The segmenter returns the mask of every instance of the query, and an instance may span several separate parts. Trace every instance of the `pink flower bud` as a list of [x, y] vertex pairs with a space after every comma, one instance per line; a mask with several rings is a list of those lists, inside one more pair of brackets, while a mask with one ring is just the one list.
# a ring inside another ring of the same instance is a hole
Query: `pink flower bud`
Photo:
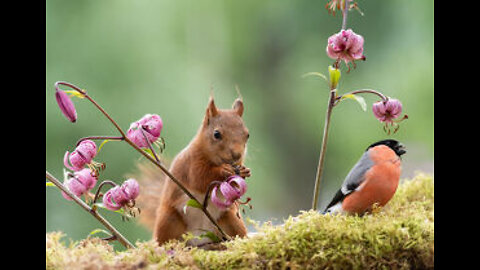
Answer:
[[[83, 140], [71, 154], [67, 150], [64, 157], [64, 165], [69, 169], [74, 171], [78, 171], [82, 169], [86, 164], [90, 164], [95, 156], [97, 152], [96, 145], [93, 141], [89, 140]], [[70, 164], [67, 162], [70, 161]]]
[[150, 143], [155, 142], [160, 136], [161, 131], [163, 127], [162, 119], [158, 115], [154, 114], [147, 114], [138, 121], [132, 123], [127, 133], [127, 137], [138, 146], [142, 148], [148, 147], [148, 143], [145, 139], [141, 129], [143, 130]]
[[[92, 171], [87, 168], [80, 171], [75, 172], [73, 177], [66, 180], [64, 184], [71, 192], [77, 196], [81, 196], [89, 191], [96, 185], [97, 181], [97, 177], [93, 175]], [[62, 192], [63, 197], [69, 200], [73, 200], [66, 193]]]
[[328, 44], [326, 50], [329, 57], [336, 60], [343, 60], [347, 64], [356, 60], [364, 60], [366, 59], [363, 54], [363, 50], [364, 40], [362, 36], [356, 34], [350, 29], [346, 30], [341, 30], [339, 33], [335, 34], [328, 38]]
[[389, 99], [386, 101], [380, 101], [373, 104], [372, 109], [373, 112], [375, 116], [379, 121], [387, 123], [392, 123], [393, 119], [395, 119], [399, 117], [402, 112], [402, 105], [400, 101], [396, 99]]
[[55, 95], [57, 103], [61, 111], [68, 120], [72, 122], [76, 122], [77, 116], [76, 110], [72, 101], [68, 95], [68, 94], [63, 91], [59, 90], [56, 90]]

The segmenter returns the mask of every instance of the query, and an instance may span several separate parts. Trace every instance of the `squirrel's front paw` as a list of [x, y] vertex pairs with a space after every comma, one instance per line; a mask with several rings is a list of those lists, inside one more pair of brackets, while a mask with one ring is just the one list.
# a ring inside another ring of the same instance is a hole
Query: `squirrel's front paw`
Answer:
[[250, 169], [242, 165], [235, 167], [235, 173], [243, 178], [250, 177], [251, 175]]
[[230, 176], [235, 175], [235, 170], [233, 166], [229, 164], [223, 164], [218, 167], [219, 169], [220, 175], [225, 178], [229, 177]]

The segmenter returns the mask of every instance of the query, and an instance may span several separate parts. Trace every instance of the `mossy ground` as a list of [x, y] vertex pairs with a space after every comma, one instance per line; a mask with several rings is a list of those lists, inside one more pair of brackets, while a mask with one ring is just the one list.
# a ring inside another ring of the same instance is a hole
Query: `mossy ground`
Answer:
[[313, 211], [301, 212], [298, 216], [288, 218], [282, 226], [273, 226], [268, 223], [257, 225], [258, 234], [244, 239], [236, 239], [225, 244], [226, 250], [210, 251], [186, 246], [184, 241], [173, 241], [159, 247], [152, 241], [135, 243], [138, 248], [124, 251], [114, 251], [111, 245], [97, 238], [93, 238], [65, 245], [61, 240], [65, 235], [58, 232], [47, 233], [46, 248], [46, 263], [47, 269], [220, 269], [363, 269], [367, 268], [382, 269], [432, 269], [434, 261], [434, 183], [432, 176], [420, 174], [413, 179], [403, 181], [393, 199], [383, 208], [361, 217], [356, 216], [322, 215]]

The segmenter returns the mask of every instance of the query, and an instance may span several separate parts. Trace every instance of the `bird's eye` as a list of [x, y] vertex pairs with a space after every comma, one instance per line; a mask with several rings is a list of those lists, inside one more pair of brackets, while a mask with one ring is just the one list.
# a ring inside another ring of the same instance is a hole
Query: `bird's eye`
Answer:
[[221, 133], [217, 130], [215, 130], [214, 133], [214, 138], [218, 140], [222, 138]]

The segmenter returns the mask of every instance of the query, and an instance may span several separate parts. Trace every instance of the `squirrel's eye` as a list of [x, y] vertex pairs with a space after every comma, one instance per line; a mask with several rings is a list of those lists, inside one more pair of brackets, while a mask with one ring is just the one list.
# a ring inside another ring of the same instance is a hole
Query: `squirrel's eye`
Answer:
[[217, 130], [215, 130], [214, 133], [214, 138], [217, 139], [221, 139], [222, 138], [221, 133]]
[[249, 139], [250, 135], [251, 134], [247, 134], [247, 139]]

